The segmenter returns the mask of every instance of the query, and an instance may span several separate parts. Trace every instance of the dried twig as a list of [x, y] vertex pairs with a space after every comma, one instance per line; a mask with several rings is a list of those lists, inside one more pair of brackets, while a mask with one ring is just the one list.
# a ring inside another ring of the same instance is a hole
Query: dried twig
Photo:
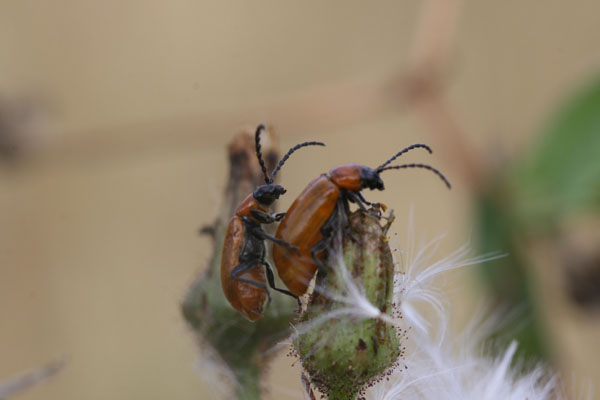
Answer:
[[452, 164], [456, 166], [466, 182], [473, 188], [480, 187], [484, 170], [484, 165], [469, 148], [463, 131], [460, 125], [443, 95], [442, 84], [447, 76], [457, 31], [459, 13], [463, 0], [428, 0], [424, 3], [414, 39], [410, 72], [403, 81], [405, 85], [403, 94], [408, 99], [414, 110], [422, 119], [428, 131], [440, 141]]
[[65, 365], [65, 360], [58, 360], [49, 363], [39, 368], [29, 372], [24, 373], [14, 378], [0, 382], [0, 400], [7, 400], [9, 396], [16, 394], [34, 386], [50, 378], [59, 372]]

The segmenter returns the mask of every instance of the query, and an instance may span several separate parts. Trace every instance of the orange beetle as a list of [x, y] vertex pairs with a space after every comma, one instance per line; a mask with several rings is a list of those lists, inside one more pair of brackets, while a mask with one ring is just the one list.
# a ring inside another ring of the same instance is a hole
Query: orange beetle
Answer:
[[431, 153], [433, 151], [425, 144], [413, 144], [400, 151], [376, 169], [371, 168], [355, 163], [345, 164], [334, 168], [312, 181], [292, 204], [281, 221], [275, 237], [298, 248], [298, 252], [291, 252], [289, 247], [275, 246], [273, 250], [273, 258], [280, 278], [294, 295], [300, 296], [305, 293], [311, 280], [318, 268], [323, 274], [327, 273], [320, 259], [321, 253], [330, 246], [334, 233], [342, 227], [346, 227], [349, 210], [349, 202], [356, 203], [361, 209], [366, 210], [365, 204], [370, 205], [360, 191], [364, 189], [383, 190], [384, 184], [379, 173], [390, 169], [413, 168], [424, 168], [437, 174], [450, 189], [450, 183], [438, 170], [428, 165], [420, 164], [407, 164], [387, 166], [396, 158], [412, 149], [423, 148]]
[[276, 199], [287, 191], [282, 186], [273, 184], [273, 179], [285, 162], [293, 152], [305, 146], [316, 145], [325, 146], [320, 142], [305, 142], [292, 147], [280, 161], [269, 178], [260, 150], [260, 134], [265, 129], [264, 125], [259, 125], [255, 133], [256, 154], [264, 175], [266, 184], [259, 187], [242, 201], [229, 223], [225, 236], [222, 253], [221, 266], [221, 282], [223, 291], [230, 304], [250, 321], [255, 321], [262, 317], [265, 303], [271, 298], [266, 285], [267, 281], [272, 289], [297, 298], [290, 292], [275, 286], [273, 271], [265, 258], [266, 253], [264, 240], [272, 240], [278, 247], [282, 246], [291, 251], [297, 250], [294, 246], [267, 233], [261, 228], [261, 224], [266, 224], [279, 221], [284, 217], [285, 213], [271, 214], [269, 208]]

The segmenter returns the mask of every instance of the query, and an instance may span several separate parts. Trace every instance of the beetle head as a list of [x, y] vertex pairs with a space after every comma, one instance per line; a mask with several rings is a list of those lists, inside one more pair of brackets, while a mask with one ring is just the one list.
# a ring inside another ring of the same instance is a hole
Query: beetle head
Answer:
[[262, 205], [269, 206], [275, 201], [283, 194], [287, 192], [282, 186], [273, 184], [267, 184], [258, 187], [253, 193], [253, 197]]
[[384, 183], [379, 174], [379, 172], [371, 168], [362, 165], [362, 189], [367, 188], [371, 190], [384, 190]]

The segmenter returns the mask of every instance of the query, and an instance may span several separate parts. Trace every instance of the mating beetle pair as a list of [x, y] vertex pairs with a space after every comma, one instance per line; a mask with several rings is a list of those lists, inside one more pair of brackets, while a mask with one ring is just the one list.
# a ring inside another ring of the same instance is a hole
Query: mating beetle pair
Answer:
[[[269, 206], [286, 191], [283, 187], [273, 184], [273, 178], [292, 153], [302, 147], [313, 145], [325, 146], [320, 142], [307, 142], [299, 144], [290, 149], [278, 164], [269, 178], [260, 150], [260, 134], [265, 128], [260, 124], [255, 135], [257, 157], [265, 177], [266, 184], [259, 187], [240, 204], [227, 229], [222, 255], [221, 272], [222, 288], [229, 302], [249, 320], [254, 321], [261, 317], [264, 305], [269, 298], [268, 290], [265, 284], [265, 273], [261, 267], [265, 267], [269, 286], [277, 291], [296, 297], [304, 295], [317, 269], [327, 273], [320, 259], [323, 252], [329, 248], [336, 230], [346, 225], [346, 219], [350, 211], [349, 202], [355, 203], [362, 209], [371, 204], [362, 196], [361, 189], [384, 190], [384, 184], [379, 173], [390, 169], [423, 168], [436, 173], [450, 189], [450, 183], [437, 169], [425, 164], [407, 164], [388, 166], [393, 160], [412, 149], [423, 148], [432, 153], [431, 149], [425, 144], [415, 144], [405, 148], [375, 169], [354, 163], [339, 166], [313, 180], [291, 205], [287, 213], [269, 214]], [[264, 240], [273, 240], [273, 259], [280, 278], [290, 291], [275, 287], [273, 272], [265, 258]], [[276, 234], [272, 236], [261, 230], [261, 224], [281, 221]]]
[[243, 200], [236, 210], [234, 215], [230, 221], [226, 233], [222, 252], [221, 269], [221, 284], [226, 297], [232, 306], [250, 320], [254, 321], [262, 317], [264, 305], [270, 298], [266, 283], [273, 289], [296, 298], [290, 291], [276, 287], [272, 268], [266, 260], [265, 240], [272, 240], [276, 245], [289, 247], [293, 252], [298, 250], [294, 247], [262, 230], [261, 225], [279, 221], [284, 217], [284, 213], [270, 214], [269, 206], [287, 191], [282, 186], [273, 184], [274, 177], [292, 153], [303, 147], [314, 145], [325, 146], [320, 142], [305, 142], [292, 147], [279, 162], [269, 177], [261, 153], [260, 134], [265, 129], [264, 125], [258, 125], [255, 136], [256, 152], [265, 180], [265, 185], [260, 186]]

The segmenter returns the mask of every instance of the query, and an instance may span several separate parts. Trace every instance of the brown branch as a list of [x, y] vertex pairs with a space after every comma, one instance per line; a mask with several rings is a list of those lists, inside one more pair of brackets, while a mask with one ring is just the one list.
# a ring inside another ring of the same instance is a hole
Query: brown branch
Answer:
[[413, 44], [411, 67], [410, 72], [403, 81], [404, 86], [401, 90], [415, 112], [422, 120], [427, 130], [440, 142], [446, 156], [457, 169], [467, 183], [472, 188], [480, 188], [485, 170], [484, 164], [470, 149], [464, 132], [443, 94], [443, 84], [448, 73], [451, 57], [456, 39], [459, 13], [463, 0], [426, 0], [423, 5]]
[[124, 126], [92, 132], [59, 136], [32, 160], [45, 165], [67, 166], [74, 164], [88, 164], [118, 158], [126, 159], [133, 154], [137, 156], [164, 154], [171, 151], [202, 148], [215, 140], [215, 146], [219, 144], [220, 137], [238, 129], [240, 125], [269, 122], [291, 134], [308, 130], [324, 130], [345, 127], [371, 118], [405, 109], [413, 111], [422, 118], [426, 128], [442, 145], [452, 164], [456, 165], [464, 179], [473, 186], [479, 185], [483, 165], [468, 148], [464, 133], [460, 125], [443, 96], [443, 89], [448, 77], [448, 65], [454, 50], [458, 21], [462, 0], [424, 0], [422, 11], [416, 28], [408, 73], [401, 74], [396, 72], [379, 78], [324, 85], [244, 107]]

